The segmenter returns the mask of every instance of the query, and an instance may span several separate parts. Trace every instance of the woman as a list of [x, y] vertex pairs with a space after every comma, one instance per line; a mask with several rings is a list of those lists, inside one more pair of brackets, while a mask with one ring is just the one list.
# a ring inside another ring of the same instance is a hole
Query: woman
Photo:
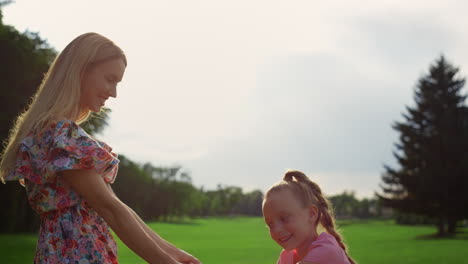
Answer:
[[73, 40], [54, 61], [27, 110], [18, 117], [10, 133], [0, 164], [0, 176], [1, 180], [19, 180], [26, 188], [29, 204], [40, 215], [41, 223], [35, 258], [35, 263], [117, 263], [117, 251], [116, 244], [109, 230], [109, 226], [130, 249], [150, 263], [200, 263], [196, 258], [170, 244], [155, 233], [141, 220], [137, 214], [117, 198], [110, 187], [116, 177], [119, 161], [108, 145], [93, 138], [78, 125], [88, 119], [90, 112], [98, 112], [109, 97], [116, 97], [116, 86], [122, 79], [127, 63], [126, 57], [120, 48], [110, 40], [96, 33], [86, 33]]

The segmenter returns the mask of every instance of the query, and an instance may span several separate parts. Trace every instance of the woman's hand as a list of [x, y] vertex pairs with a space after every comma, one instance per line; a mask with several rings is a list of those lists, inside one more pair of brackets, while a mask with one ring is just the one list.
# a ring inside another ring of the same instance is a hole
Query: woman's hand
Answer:
[[201, 262], [199, 260], [188, 253], [180, 249], [179, 249], [173, 254], [173, 258], [179, 262], [183, 263], [184, 264], [201, 264]]

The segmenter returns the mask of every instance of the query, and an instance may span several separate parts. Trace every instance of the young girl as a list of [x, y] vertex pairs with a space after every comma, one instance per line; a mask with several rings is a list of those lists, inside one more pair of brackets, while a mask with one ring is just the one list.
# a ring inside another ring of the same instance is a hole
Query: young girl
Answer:
[[[299, 171], [288, 171], [282, 180], [271, 187], [266, 194], [263, 203], [263, 213], [265, 221], [269, 227], [271, 238], [284, 249], [281, 253], [277, 264], [353, 264], [355, 263], [347, 253], [346, 248], [339, 233], [335, 230], [334, 219], [330, 212], [328, 201], [323, 196], [320, 187], [309, 179], [306, 175]], [[316, 231], [319, 224], [327, 231], [320, 234]]]
[[116, 177], [119, 161], [108, 145], [89, 136], [79, 125], [87, 119], [91, 111], [98, 112], [109, 97], [116, 97], [116, 85], [122, 79], [127, 63], [124, 53], [110, 40], [96, 33], [88, 33], [77, 37], [64, 49], [51, 66], [27, 110], [18, 117], [12, 129], [0, 162], [0, 178], [3, 182], [7, 180], [19, 180], [26, 190], [30, 206], [39, 214], [41, 221], [39, 236], [34, 263], [75, 263], [79, 264], [98, 263], [117, 263], [117, 251], [116, 244], [109, 230], [109, 225], [126, 245], [149, 263], [200, 263], [196, 258], [170, 244], [155, 233], [139, 218], [137, 214], [118, 199], [109, 187]]

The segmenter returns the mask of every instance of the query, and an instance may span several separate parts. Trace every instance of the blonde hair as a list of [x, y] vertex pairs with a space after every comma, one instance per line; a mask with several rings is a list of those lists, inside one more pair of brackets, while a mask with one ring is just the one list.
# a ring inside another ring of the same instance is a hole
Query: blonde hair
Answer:
[[4, 184], [4, 178], [14, 167], [17, 153], [21, 140], [33, 131], [40, 131], [50, 126], [53, 122], [65, 119], [74, 121], [79, 124], [87, 120], [91, 112], [88, 110], [83, 110], [80, 104], [81, 90], [81, 83], [84, 75], [95, 65], [115, 59], [123, 59], [126, 66], [127, 64], [126, 57], [122, 50], [108, 38], [96, 33], [86, 33], [79, 36], [69, 43], [61, 53], [56, 57], [45, 76], [42, 82], [25, 111], [18, 116], [5, 142], [4, 149], [1, 155], [0, 168], [0, 178]]
[[295, 170], [289, 170], [284, 174], [283, 180], [273, 185], [265, 194], [265, 199], [271, 194], [280, 190], [289, 189], [299, 200], [304, 207], [315, 205], [318, 209], [318, 214], [316, 226], [321, 225], [330, 235], [334, 236], [340, 246], [344, 251], [350, 263], [355, 264], [356, 262], [348, 255], [346, 245], [345, 245], [341, 236], [335, 226], [335, 220], [333, 214], [333, 210], [329, 201], [324, 197], [320, 188], [316, 183], [312, 181], [302, 172]]

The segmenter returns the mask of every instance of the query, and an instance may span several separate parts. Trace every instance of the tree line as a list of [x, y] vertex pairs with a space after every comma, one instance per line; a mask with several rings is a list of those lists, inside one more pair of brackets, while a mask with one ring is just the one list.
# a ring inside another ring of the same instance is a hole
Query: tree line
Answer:
[[119, 155], [120, 162], [118, 175], [112, 187], [115, 192], [120, 199], [132, 208], [145, 220], [156, 220], [167, 221], [178, 220], [188, 217], [223, 216], [230, 215], [241, 215], [262, 216], [261, 205], [264, 194], [259, 190], [255, 190], [250, 192], [244, 193], [240, 187], [218, 185], [217, 190], [205, 190], [195, 187], [192, 183], [191, 177], [181, 166], [155, 167], [151, 163], [147, 163], [140, 165], [132, 161], [123, 155]]

